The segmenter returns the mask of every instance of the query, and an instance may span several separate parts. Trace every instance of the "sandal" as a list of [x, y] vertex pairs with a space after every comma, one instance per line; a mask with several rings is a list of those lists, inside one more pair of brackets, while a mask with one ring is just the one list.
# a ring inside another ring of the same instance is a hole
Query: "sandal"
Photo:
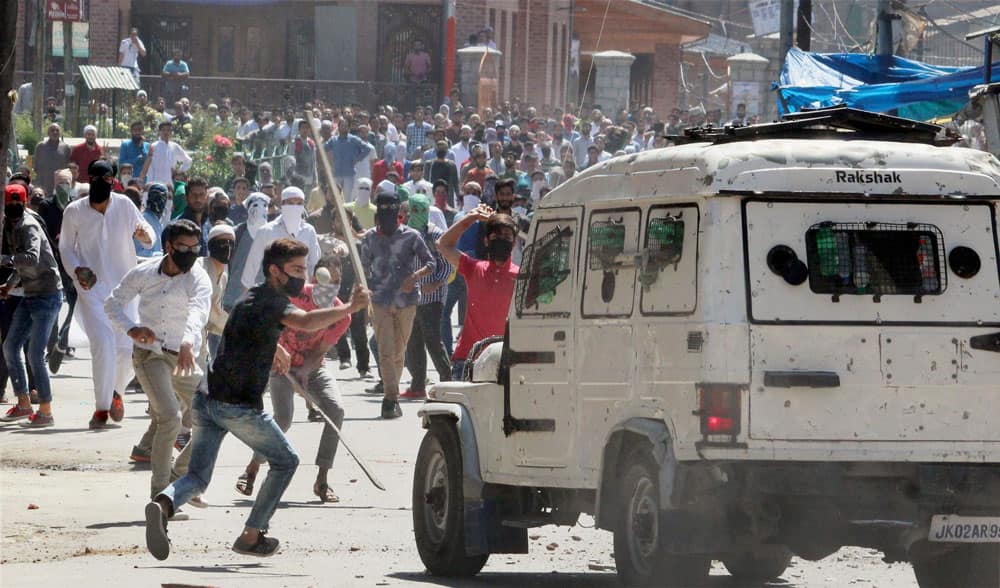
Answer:
[[256, 474], [250, 474], [245, 472], [239, 476], [235, 487], [236, 491], [245, 496], [252, 496]]
[[340, 501], [339, 497], [332, 491], [327, 483], [323, 483], [319, 484], [315, 484], [313, 490], [315, 495], [324, 503], [336, 503]]

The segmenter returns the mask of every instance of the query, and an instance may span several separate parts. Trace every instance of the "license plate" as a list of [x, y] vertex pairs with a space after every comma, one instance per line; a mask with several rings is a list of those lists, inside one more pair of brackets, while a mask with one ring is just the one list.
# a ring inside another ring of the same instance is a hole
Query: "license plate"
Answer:
[[983, 517], [948, 515], [934, 515], [931, 520], [928, 540], [932, 542], [983, 543], [1000, 543], [1000, 517]]

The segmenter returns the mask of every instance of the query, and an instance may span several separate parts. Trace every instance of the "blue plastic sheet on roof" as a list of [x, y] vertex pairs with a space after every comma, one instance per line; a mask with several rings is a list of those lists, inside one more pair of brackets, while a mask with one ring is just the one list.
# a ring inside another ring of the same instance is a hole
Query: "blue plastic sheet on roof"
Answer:
[[851, 107], [878, 112], [897, 110], [899, 116], [922, 120], [953, 114], [967, 102], [969, 89], [984, 81], [983, 67], [957, 67], [937, 66], [894, 56], [879, 56], [864, 54], [824, 54], [805, 52], [793, 47], [788, 53], [778, 84], [778, 107], [780, 113], [797, 112], [805, 108], [816, 108], [845, 104]]

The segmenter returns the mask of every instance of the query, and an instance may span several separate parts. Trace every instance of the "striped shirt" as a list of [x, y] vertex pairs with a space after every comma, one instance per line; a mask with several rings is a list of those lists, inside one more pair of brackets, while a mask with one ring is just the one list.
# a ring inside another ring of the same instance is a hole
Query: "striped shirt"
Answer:
[[[427, 231], [423, 233], [424, 239], [436, 263], [435, 271], [418, 281], [421, 293], [418, 305], [424, 305], [436, 302], [444, 302], [447, 297], [447, 280], [451, 273], [453, 268], [437, 249], [437, 241], [445, 232], [433, 224], [428, 224]], [[429, 283], [445, 283], [434, 292], [426, 293], [423, 287]], [[424, 265], [415, 260], [413, 271], [418, 271]]]

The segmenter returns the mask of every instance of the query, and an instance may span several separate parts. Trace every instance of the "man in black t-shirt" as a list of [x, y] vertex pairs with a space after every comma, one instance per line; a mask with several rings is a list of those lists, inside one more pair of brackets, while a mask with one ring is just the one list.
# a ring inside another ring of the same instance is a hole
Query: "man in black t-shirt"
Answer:
[[[271, 372], [288, 373], [290, 359], [287, 353], [277, 353], [279, 336], [285, 326], [304, 331], [316, 331], [327, 327], [369, 304], [369, 292], [359, 286], [354, 289], [350, 301], [344, 306], [306, 312], [293, 305], [289, 298], [299, 295], [305, 285], [307, 246], [295, 240], [283, 238], [268, 244], [263, 257], [264, 284], [252, 288], [245, 299], [234, 307], [225, 326], [217, 354], [195, 396], [192, 405], [194, 426], [188, 474], [175, 481], [146, 505], [146, 537], [148, 550], [160, 561], [168, 557], [171, 545], [166, 532], [167, 519], [193, 497], [203, 493], [211, 479], [219, 449], [226, 434], [231, 432], [269, 462], [269, 470], [242, 533], [233, 544], [232, 550], [245, 555], [270, 556], [278, 550], [279, 540], [265, 536], [271, 518], [299, 463], [298, 456], [270, 414], [263, 413], [262, 397]], [[273, 364], [259, 359], [274, 357]]]

